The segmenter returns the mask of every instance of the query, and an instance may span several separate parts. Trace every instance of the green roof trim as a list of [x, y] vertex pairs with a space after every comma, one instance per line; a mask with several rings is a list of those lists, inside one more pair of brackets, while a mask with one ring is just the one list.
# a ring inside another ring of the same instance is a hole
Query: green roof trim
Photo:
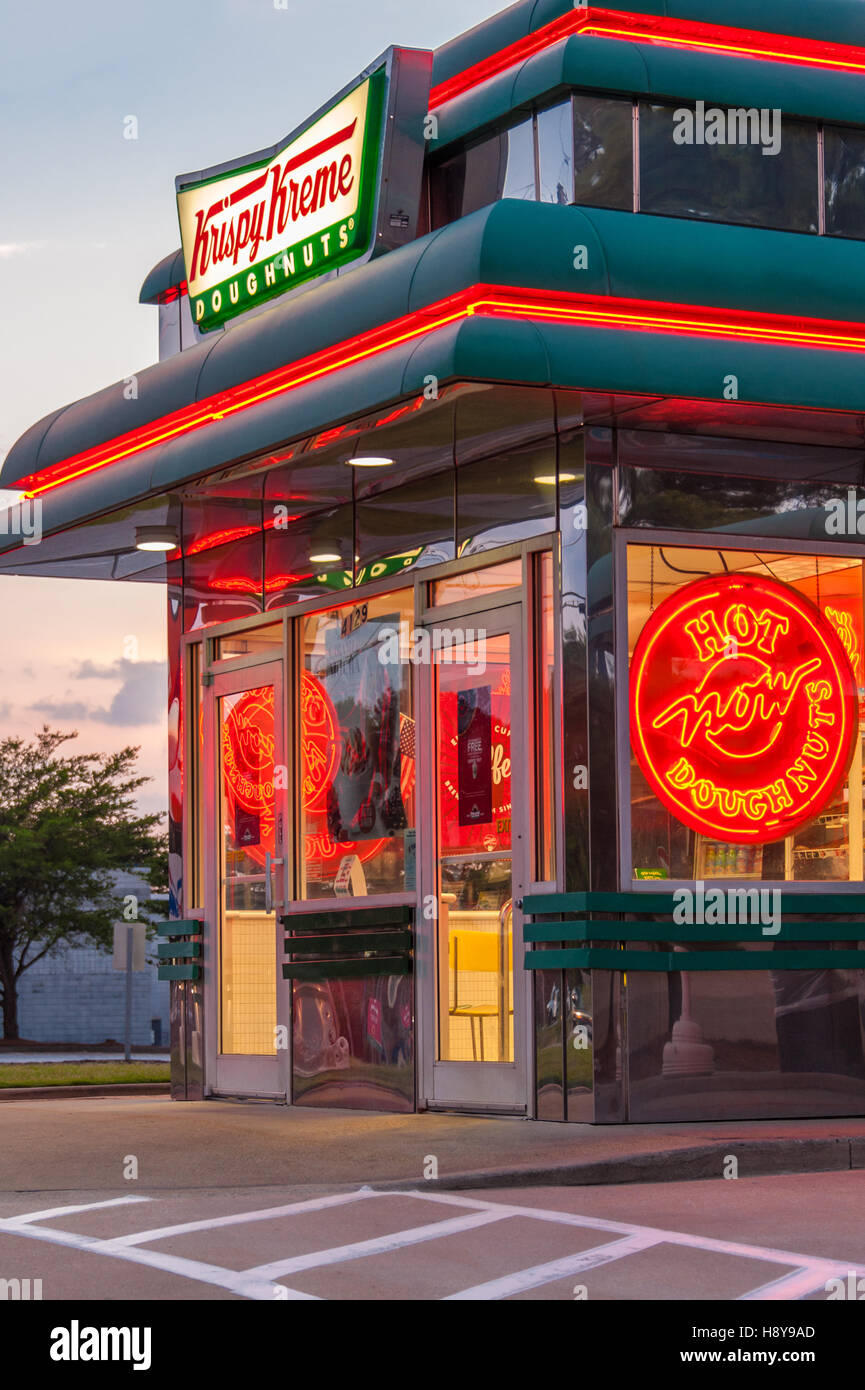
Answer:
[[[12, 486], [22, 477], [278, 367], [427, 306], [478, 283], [726, 307], [865, 323], [865, 243], [632, 214], [504, 200], [287, 302], [138, 374], [138, 400], [126, 401], [121, 381], [38, 422], [10, 449], [0, 474], [0, 486]], [[740, 401], [863, 413], [863, 354], [713, 338], [690, 336], [473, 317], [340, 371], [337, 380], [324, 378], [119, 461], [45, 495], [42, 526], [47, 534], [171, 488], [218, 468], [424, 390], [424, 377], [433, 372], [442, 382], [469, 379], [707, 399], [722, 413], [725, 377], [738, 376]], [[588, 269], [574, 270], [574, 246], [587, 247]], [[11, 549], [18, 538], [0, 538], [0, 548]]]
[[570, 88], [651, 100], [704, 101], [709, 105], [779, 108], [786, 116], [865, 125], [865, 74], [844, 73], [720, 54], [704, 53], [575, 34], [447, 103], [437, 114], [438, 133], [430, 148], [438, 151], [458, 141], [469, 139], [490, 127], [564, 94]]
[[[820, 0], [819, 6], [810, 0], [728, 0], [720, 8], [716, 0], [610, 0], [607, 7], [625, 12], [681, 19], [854, 45], [865, 45], [865, 8], [860, 0]], [[573, 0], [520, 0], [515, 4], [447, 43], [435, 52], [432, 83], [438, 84], [573, 10]]]

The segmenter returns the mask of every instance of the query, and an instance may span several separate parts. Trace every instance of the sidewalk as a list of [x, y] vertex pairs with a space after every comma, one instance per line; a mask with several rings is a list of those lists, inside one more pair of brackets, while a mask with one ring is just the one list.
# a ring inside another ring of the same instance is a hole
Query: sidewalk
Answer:
[[739, 1177], [771, 1173], [841, 1171], [865, 1167], [865, 1118], [594, 1127], [448, 1114], [386, 1115], [355, 1111], [294, 1108], [263, 1102], [172, 1103], [166, 1096], [135, 1096], [107, 1098], [9, 1099], [2, 1107], [3, 1142], [0, 1146], [0, 1189], [125, 1188], [120, 1179], [117, 1152], [139, 1156], [142, 1186], [152, 1191], [276, 1185], [320, 1189], [372, 1185], [408, 1187], [425, 1186], [434, 1170], [442, 1188], [478, 1188], [494, 1186], [587, 1185], [722, 1178], [735, 1158]]

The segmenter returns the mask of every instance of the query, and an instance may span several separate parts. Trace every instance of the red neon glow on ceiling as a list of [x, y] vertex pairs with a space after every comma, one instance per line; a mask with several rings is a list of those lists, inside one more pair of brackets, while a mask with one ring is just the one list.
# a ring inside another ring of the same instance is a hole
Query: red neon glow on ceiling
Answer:
[[813, 820], [838, 792], [852, 758], [858, 727], [857, 689], [849, 658], [835, 627], [795, 588], [772, 579], [730, 574], [696, 580], [669, 597], [651, 614], [638, 639], [630, 666], [630, 738], [638, 763], [654, 793], [677, 820], [701, 834], [723, 842], [760, 844], [782, 840]]
[[850, 72], [865, 72], [865, 49], [843, 44], [675, 18], [640, 14], [588, 5], [562, 16], [491, 55], [434, 87], [430, 95], [430, 110], [436, 108], [554, 44], [574, 34], [656, 44], [671, 47]]
[[172, 440], [373, 357], [387, 350], [473, 316], [548, 322], [567, 325], [770, 343], [788, 346], [865, 353], [865, 323], [804, 318], [731, 309], [598, 295], [584, 295], [478, 284], [431, 305], [174, 412], [19, 480], [16, 485], [30, 497], [42, 495], [57, 487], [167, 441]]

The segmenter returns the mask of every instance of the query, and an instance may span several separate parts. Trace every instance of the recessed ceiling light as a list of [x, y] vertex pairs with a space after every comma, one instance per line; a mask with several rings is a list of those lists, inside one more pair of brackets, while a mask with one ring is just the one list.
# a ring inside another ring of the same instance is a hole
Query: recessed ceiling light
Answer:
[[[555, 485], [556, 481], [556, 474], [549, 474], [547, 475], [537, 475], [533, 478], [535, 483], [543, 485]], [[577, 474], [567, 472], [563, 472], [558, 475], [559, 482], [571, 482], [577, 480]]]
[[394, 465], [394, 460], [389, 458], [381, 457], [363, 457], [359, 456], [346, 460], [347, 465], [354, 467], [375, 468], [382, 468]]
[[137, 527], [135, 531], [135, 548], [140, 551], [155, 552], [168, 552], [178, 548], [179, 542], [177, 529], [171, 526], [162, 526], [154, 525]]
[[310, 555], [310, 562], [319, 564], [340, 562], [341, 557], [338, 553], [323, 552]]

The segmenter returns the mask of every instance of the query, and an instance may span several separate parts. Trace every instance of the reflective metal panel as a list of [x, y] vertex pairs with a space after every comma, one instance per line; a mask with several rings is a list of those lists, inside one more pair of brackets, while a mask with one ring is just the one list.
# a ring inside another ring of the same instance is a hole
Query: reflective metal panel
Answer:
[[775, 971], [653, 973], [633, 972], [628, 977], [627, 1051], [629, 1079], [629, 1120], [638, 1122], [865, 1115], [865, 1051], [863, 1047], [863, 1002], [865, 998], [865, 970]]
[[594, 1032], [592, 971], [570, 970], [565, 972], [565, 1028], [564, 1037], [566, 1092], [566, 1120], [573, 1122], [590, 1123], [594, 1117], [594, 1080], [593, 1076], [594, 1056]]
[[334, 979], [317, 982], [293, 982], [293, 1103], [301, 1105], [409, 1112], [415, 1107], [412, 978], [407, 975], [385, 975], [356, 979]]
[[536, 970], [534, 974], [535, 1059], [536, 1075], [536, 1115], [539, 1120], [561, 1121], [565, 1118], [564, 1079], [563, 974], [561, 970]]

